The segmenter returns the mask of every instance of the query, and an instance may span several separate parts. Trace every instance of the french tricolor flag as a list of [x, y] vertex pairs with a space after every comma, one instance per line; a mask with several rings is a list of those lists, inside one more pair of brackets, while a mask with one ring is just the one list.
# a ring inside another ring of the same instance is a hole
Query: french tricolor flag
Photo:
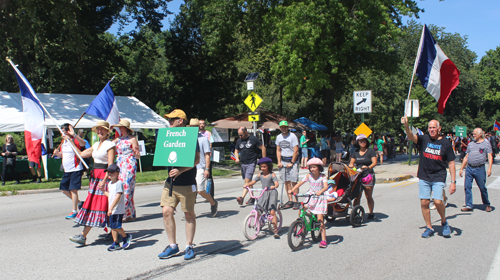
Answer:
[[84, 113], [98, 117], [106, 121], [111, 125], [118, 124], [120, 120], [118, 106], [113, 92], [110, 86], [110, 80], [103, 89], [92, 102]]
[[45, 118], [43, 109], [40, 101], [37, 97], [35, 92], [30, 84], [24, 76], [11, 61], [9, 61], [14, 68], [17, 81], [19, 85], [22, 98], [24, 123], [25, 129], [24, 133], [25, 135], [26, 150], [29, 161], [37, 163], [40, 168], [41, 147], [42, 137], [43, 137], [44, 123]]
[[444, 53], [435, 41], [426, 25], [424, 25], [419, 47], [415, 63], [413, 74], [416, 73], [423, 87], [435, 98], [438, 103], [438, 113], [443, 114], [446, 103], [450, 95], [452, 90], [456, 88], [459, 83], [459, 78], [460, 72], [455, 65]]

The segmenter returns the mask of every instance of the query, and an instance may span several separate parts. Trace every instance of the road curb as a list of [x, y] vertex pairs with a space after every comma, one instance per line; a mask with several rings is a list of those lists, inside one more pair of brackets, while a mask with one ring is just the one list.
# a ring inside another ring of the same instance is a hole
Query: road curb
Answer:
[[415, 177], [412, 175], [401, 175], [403, 176], [398, 176], [391, 178], [378, 178], [376, 179], [376, 183], [393, 183], [408, 180]]

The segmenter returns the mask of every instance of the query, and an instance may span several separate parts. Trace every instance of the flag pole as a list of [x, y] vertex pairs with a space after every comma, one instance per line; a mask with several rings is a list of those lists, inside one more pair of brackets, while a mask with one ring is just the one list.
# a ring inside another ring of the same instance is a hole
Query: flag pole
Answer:
[[[38, 100], [39, 103], [43, 109], [55, 125], [58, 129], [62, 136], [64, 134], [61, 129], [57, 123], [52, 117], [48, 111], [40, 100]], [[80, 154], [79, 151], [76, 151], [76, 146], [75, 148], [72, 144], [71, 146], [72, 148], [75, 153], [87, 169], [89, 168], [88, 166], [83, 159]], [[16, 68], [18, 67], [8, 58], [6, 58], [6, 59], [16, 71], [20, 71]], [[36, 98], [38, 99], [37, 96]], [[65, 141], [67, 141], [66, 139]]]

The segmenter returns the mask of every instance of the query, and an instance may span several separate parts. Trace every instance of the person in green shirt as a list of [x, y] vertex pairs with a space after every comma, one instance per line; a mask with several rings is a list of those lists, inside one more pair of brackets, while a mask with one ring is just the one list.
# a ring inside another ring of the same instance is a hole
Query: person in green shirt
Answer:
[[376, 140], [375, 142], [377, 146], [377, 154], [380, 158], [380, 163], [382, 166], [383, 162], [384, 153], [383, 150], [383, 146], [386, 142], [385, 140], [385, 136], [378, 135], [376, 136]]
[[309, 158], [308, 157], [308, 153], [307, 144], [309, 141], [309, 140], [306, 135], [307, 135], [307, 131], [303, 129], [302, 134], [302, 135], [300, 139], [300, 145], [302, 157], [301, 164], [301, 169], [307, 169], [307, 165], [306, 164]]

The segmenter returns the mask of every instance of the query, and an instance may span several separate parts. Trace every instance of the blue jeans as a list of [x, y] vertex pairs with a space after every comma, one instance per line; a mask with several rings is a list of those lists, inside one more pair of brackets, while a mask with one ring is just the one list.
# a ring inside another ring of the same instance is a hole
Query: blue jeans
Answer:
[[465, 201], [467, 207], [472, 208], [473, 204], [472, 185], [474, 178], [480, 190], [481, 194], [482, 201], [485, 206], [490, 206], [490, 202], [489, 202], [487, 190], [485, 185], [486, 181], [486, 173], [485, 166], [475, 167], [467, 166], [466, 170], [464, 186], [465, 194]]

